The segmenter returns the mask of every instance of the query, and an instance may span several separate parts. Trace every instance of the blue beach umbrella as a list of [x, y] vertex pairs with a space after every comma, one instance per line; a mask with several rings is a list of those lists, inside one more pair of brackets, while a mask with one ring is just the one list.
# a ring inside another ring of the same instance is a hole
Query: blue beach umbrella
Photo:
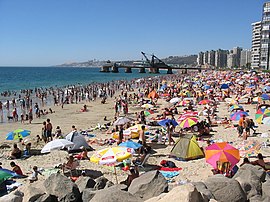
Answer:
[[263, 88], [263, 92], [270, 92], [270, 86], [266, 86]]
[[207, 90], [211, 88], [211, 86], [209, 85], [205, 85], [204, 84], [203, 89]]
[[138, 143], [134, 142], [130, 140], [129, 140], [125, 142], [123, 142], [120, 144], [119, 145], [119, 146], [131, 148], [135, 149], [135, 150], [141, 147], [142, 147], [142, 145]]
[[220, 88], [223, 89], [228, 89], [229, 87], [229, 85], [225, 83], [223, 84], [222, 84]]
[[229, 109], [229, 111], [233, 111], [235, 109], [243, 109], [243, 106], [237, 105], [232, 105]]
[[19, 175], [15, 172], [7, 169], [1, 168], [0, 167], [0, 171], [3, 172], [7, 173], [8, 174], [13, 176], [11, 177], [18, 178], [22, 176], [20, 175]]
[[234, 113], [230, 116], [230, 119], [236, 121], [240, 120], [241, 117], [245, 115], [245, 116], [249, 116], [249, 114], [247, 112], [243, 111], [239, 111]]
[[158, 124], [164, 127], [166, 127], [166, 123], [171, 123], [175, 126], [179, 125], [178, 124], [175, 120], [169, 119], [165, 119], [163, 120], [158, 122]]
[[9, 132], [6, 136], [6, 140], [17, 140], [19, 139], [30, 135], [31, 131], [27, 130], [18, 129], [16, 130], [15, 130], [11, 132]]
[[270, 100], [270, 96], [267, 94], [262, 94], [261, 97], [263, 100]]

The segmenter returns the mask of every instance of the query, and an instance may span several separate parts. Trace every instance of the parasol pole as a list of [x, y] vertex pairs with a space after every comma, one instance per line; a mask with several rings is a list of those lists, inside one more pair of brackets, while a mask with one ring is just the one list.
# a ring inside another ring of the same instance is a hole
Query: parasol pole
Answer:
[[116, 180], [116, 184], [118, 184], [117, 173], [116, 172], [116, 168], [114, 164], [114, 172]]

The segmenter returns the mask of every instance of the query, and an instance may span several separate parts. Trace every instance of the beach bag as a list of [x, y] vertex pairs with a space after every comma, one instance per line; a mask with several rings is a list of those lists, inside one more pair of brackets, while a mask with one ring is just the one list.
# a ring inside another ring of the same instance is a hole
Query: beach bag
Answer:
[[160, 164], [165, 167], [172, 168], [176, 168], [176, 166], [174, 162], [170, 161], [162, 160]]

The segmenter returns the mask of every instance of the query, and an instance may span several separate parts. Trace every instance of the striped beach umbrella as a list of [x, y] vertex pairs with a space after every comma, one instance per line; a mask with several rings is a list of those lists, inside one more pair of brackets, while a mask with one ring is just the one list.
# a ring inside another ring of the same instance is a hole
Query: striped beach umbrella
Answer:
[[194, 125], [198, 122], [198, 118], [196, 117], [188, 117], [182, 121], [179, 126], [182, 128], [188, 128]]
[[262, 123], [263, 119], [267, 117], [270, 117], [270, 110], [266, 108], [259, 108], [256, 113], [255, 116], [255, 121], [258, 123]]
[[240, 111], [233, 113], [230, 117], [231, 120], [236, 121], [240, 120], [240, 118], [244, 116], [245, 114], [245, 116], [249, 116], [249, 114], [247, 112], [243, 111]]
[[231, 145], [226, 142], [222, 142], [220, 143], [215, 143], [207, 147], [205, 153], [206, 162], [213, 166], [213, 168], [217, 169], [217, 162], [230, 162], [231, 166], [232, 167], [238, 163], [240, 159], [240, 157], [239, 150], [235, 148]]

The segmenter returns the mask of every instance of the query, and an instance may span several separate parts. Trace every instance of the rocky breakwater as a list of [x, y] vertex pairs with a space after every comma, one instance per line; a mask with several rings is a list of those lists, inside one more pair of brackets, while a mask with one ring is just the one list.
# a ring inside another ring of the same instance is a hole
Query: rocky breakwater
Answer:
[[233, 178], [227, 178], [222, 175], [215, 175], [208, 178], [203, 182], [193, 182], [177, 186], [173, 188], [168, 192], [168, 184], [166, 180], [159, 171], [152, 171], [144, 173], [139, 177], [133, 180], [129, 188], [124, 185], [120, 184], [115, 185], [104, 177], [93, 179], [82, 175], [75, 183], [66, 177], [60, 174], [53, 174], [43, 182], [37, 182], [16, 191], [10, 194], [0, 198], [0, 202], [5, 201], [20, 202], [24, 201], [49, 202], [57, 202], [61, 201], [70, 202], [76, 201], [81, 202], [98, 202], [102, 201], [107, 202], [115, 202], [119, 201], [128, 202], [139, 202], [143, 201], [152, 202], [166, 202], [170, 201], [193, 202], [212, 202], [216, 201], [221, 202], [266, 202], [270, 201], [270, 179], [264, 170], [260, 167], [247, 164], [241, 167]]

